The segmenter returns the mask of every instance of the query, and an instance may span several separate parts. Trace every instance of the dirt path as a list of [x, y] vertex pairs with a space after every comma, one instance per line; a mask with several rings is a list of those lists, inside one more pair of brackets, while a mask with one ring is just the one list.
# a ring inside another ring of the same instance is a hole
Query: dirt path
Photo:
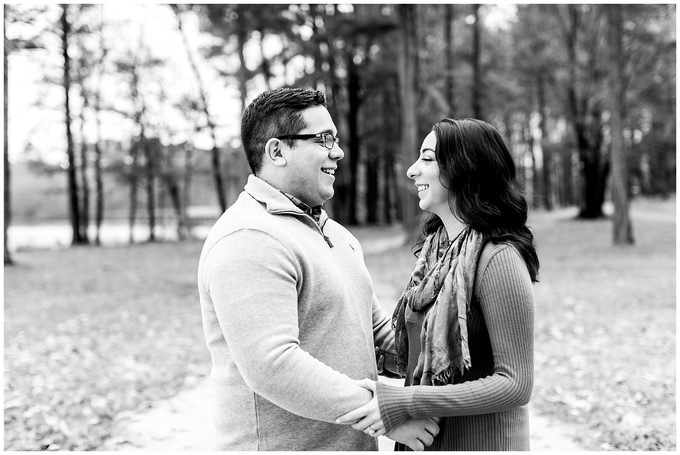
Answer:
[[[195, 387], [184, 391], [172, 399], [160, 402], [147, 412], [131, 415], [120, 421], [118, 434], [101, 450], [150, 451], [171, 451], [175, 450], [210, 451], [213, 438], [213, 428], [210, 420], [212, 399], [212, 391], [209, 379], [206, 378]], [[531, 451], [578, 451], [585, 450], [573, 441], [579, 428], [552, 421], [548, 417], [538, 414], [530, 409]], [[379, 440], [380, 451], [393, 451], [393, 442], [382, 436]]]

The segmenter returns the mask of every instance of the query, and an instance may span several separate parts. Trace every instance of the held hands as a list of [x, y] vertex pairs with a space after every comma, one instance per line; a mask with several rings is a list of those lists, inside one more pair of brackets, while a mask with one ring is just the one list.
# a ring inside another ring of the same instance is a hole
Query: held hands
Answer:
[[[385, 426], [381, 417], [378, 403], [376, 383], [368, 378], [355, 382], [360, 386], [373, 391], [373, 398], [368, 403], [338, 418], [335, 423], [350, 424], [356, 430], [363, 431], [369, 435], [375, 437], [385, 435]], [[403, 444], [415, 451], [423, 451], [425, 446], [430, 446], [439, 432], [439, 417], [417, 419], [411, 418], [386, 435], [390, 439]]]
[[356, 409], [345, 414], [337, 419], [335, 423], [344, 424], [350, 424], [355, 430], [363, 431], [369, 435], [375, 437], [385, 435], [385, 428], [380, 413], [377, 394], [377, 390], [375, 382], [369, 379], [364, 379], [359, 381], [355, 381], [358, 385], [372, 391], [374, 396], [368, 403]]
[[429, 418], [417, 419], [411, 418], [390, 432], [387, 437], [395, 441], [403, 444], [415, 451], [423, 451], [426, 446], [430, 446], [433, 442], [435, 437], [439, 432], [439, 428], [438, 423], [441, 418]]

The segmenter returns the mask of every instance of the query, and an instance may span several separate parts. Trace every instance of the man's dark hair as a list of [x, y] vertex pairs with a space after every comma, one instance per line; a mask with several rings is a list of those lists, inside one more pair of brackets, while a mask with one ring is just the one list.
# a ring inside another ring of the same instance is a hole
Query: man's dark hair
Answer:
[[[301, 113], [305, 109], [317, 106], [326, 106], [325, 94], [317, 90], [294, 88], [280, 88], [265, 92], [258, 96], [244, 111], [241, 122], [241, 137], [245, 153], [252, 172], [257, 176], [261, 170], [265, 145], [268, 140], [278, 136], [296, 134], [307, 127]], [[292, 147], [296, 141], [292, 139], [283, 139], [285, 143]]]

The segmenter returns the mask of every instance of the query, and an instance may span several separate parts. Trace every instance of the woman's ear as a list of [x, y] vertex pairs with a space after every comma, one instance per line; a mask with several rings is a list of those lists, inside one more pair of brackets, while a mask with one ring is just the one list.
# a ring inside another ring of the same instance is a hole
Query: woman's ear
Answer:
[[280, 139], [272, 138], [267, 141], [265, 145], [265, 159], [268, 159], [273, 165], [278, 166], [285, 166], [287, 163], [283, 151], [283, 145]]

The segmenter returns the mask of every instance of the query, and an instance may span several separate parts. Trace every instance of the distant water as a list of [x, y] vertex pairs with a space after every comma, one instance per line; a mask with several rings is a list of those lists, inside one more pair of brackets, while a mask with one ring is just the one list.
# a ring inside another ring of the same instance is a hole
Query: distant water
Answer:
[[[57, 249], [67, 247], [71, 245], [73, 234], [71, 226], [67, 223], [52, 223], [48, 224], [10, 226], [8, 230], [8, 247], [10, 251], [30, 249]], [[108, 222], [101, 227], [100, 238], [103, 245], [114, 245], [125, 244], [129, 243], [130, 229], [126, 222], [116, 223]], [[176, 225], [165, 224], [167, 225], [157, 225], [155, 231], [156, 239], [160, 241], [169, 241], [178, 240]], [[149, 229], [147, 225], [138, 223], [133, 229], [133, 237], [135, 242], [143, 242], [149, 239]], [[202, 239], [206, 237], [211, 226], [194, 226], [191, 233], [194, 238]], [[88, 236], [93, 243], [96, 231], [92, 225], [88, 231]]]

